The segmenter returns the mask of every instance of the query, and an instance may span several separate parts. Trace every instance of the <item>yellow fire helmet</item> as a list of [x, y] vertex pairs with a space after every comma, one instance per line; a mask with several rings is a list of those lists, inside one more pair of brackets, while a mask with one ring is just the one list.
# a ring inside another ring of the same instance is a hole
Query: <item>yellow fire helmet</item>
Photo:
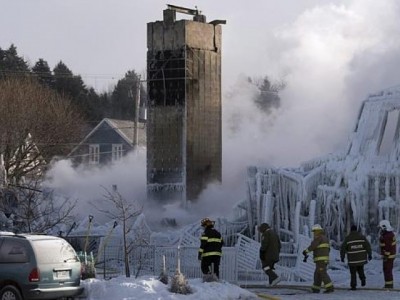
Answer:
[[203, 218], [201, 221], [201, 225], [202, 227], [206, 227], [211, 225], [215, 225], [213, 224], [216, 223], [208, 218]]
[[312, 226], [312, 230], [313, 232], [317, 231], [321, 231], [324, 229], [320, 226], [322, 225], [316, 224]]

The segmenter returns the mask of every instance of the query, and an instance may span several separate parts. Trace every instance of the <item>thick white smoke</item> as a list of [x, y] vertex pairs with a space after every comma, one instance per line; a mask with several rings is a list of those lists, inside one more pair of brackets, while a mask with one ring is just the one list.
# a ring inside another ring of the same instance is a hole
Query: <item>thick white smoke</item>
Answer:
[[370, 92], [399, 84], [400, 50], [400, 2], [393, 0], [383, 1], [355, 0], [346, 5], [327, 5], [315, 7], [304, 12], [293, 22], [271, 33], [266, 33], [266, 45], [260, 45], [259, 49], [247, 49], [258, 62], [260, 69], [249, 75], [269, 75], [273, 78], [284, 79], [288, 85], [280, 95], [282, 107], [268, 116], [261, 113], [251, 101], [257, 91], [247, 81], [246, 76], [240, 77], [236, 83], [227, 89], [223, 105], [224, 130], [223, 139], [223, 185], [205, 191], [198, 207], [217, 209], [216, 215], [226, 213], [235, 202], [245, 197], [246, 167], [250, 165], [273, 166], [296, 166], [303, 161], [344, 149], [356, 122], [357, 114], [361, 103]]
[[[234, 83], [224, 87], [223, 104], [223, 184], [209, 186], [189, 212], [182, 211], [175, 206], [165, 207], [165, 216], [180, 215], [179, 219], [186, 223], [207, 216], [226, 216], [231, 214], [233, 205], [245, 197], [246, 168], [250, 165], [297, 166], [300, 162], [335, 151], [343, 149], [346, 145], [354, 126], [361, 101], [371, 92], [399, 84], [400, 52], [400, 3], [396, 0], [375, 1], [369, 0], [353, 0], [344, 5], [322, 5], [306, 10], [291, 23], [271, 32], [268, 28], [257, 28], [265, 31], [265, 41], [257, 48], [239, 52], [244, 53], [254, 60], [251, 65], [258, 65], [259, 69], [250, 70], [238, 64], [242, 58], [230, 56], [223, 58], [223, 64], [236, 64], [234, 69], [241, 71], [246, 75], [239, 76]], [[82, 213], [93, 209], [87, 203], [100, 197], [100, 185], [109, 186], [116, 183], [121, 193], [133, 199], [145, 199], [145, 158], [129, 156], [128, 160], [109, 169], [102, 169], [97, 172], [86, 172], [82, 170], [74, 170], [64, 162], [58, 163], [51, 172], [51, 184], [80, 199]], [[281, 94], [281, 107], [270, 115], [259, 112], [251, 100], [257, 92], [254, 86], [248, 83], [246, 76], [265, 76], [286, 80], [287, 86]], [[238, 41], [241, 37], [228, 39]], [[224, 35], [231, 33], [227, 28]]]
[[[102, 223], [108, 220], [104, 214], [100, 213], [98, 208], [106, 209], [107, 202], [105, 196], [108, 192], [113, 192], [113, 184], [117, 187], [118, 192], [125, 198], [130, 201], [135, 201], [140, 204], [145, 203], [146, 195], [146, 166], [145, 153], [141, 152], [133, 152], [125, 157], [120, 161], [112, 165], [99, 168], [95, 167], [91, 168], [73, 168], [70, 160], [63, 160], [56, 162], [47, 174], [46, 187], [54, 189], [58, 193], [65, 195], [72, 200], [77, 200], [77, 206], [74, 213], [78, 216], [78, 221], [83, 219], [89, 215], [95, 215], [95, 222]], [[109, 209], [115, 209], [110, 204]]]

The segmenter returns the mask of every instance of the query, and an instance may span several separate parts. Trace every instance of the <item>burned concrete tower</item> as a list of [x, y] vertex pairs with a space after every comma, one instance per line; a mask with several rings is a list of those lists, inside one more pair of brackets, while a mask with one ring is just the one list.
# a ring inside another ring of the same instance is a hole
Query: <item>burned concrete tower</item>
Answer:
[[[168, 202], [179, 200], [185, 204], [187, 200], [195, 201], [201, 192], [210, 182], [221, 182], [222, 153], [221, 106], [221, 26], [225, 21], [214, 21], [206, 24], [206, 17], [197, 10], [169, 5], [164, 12], [164, 20], [148, 23], [147, 33], [148, 37], [147, 68], [148, 96], [147, 145], [147, 182], [148, 198], [160, 202]], [[193, 15], [193, 20], [176, 20], [176, 12]]]

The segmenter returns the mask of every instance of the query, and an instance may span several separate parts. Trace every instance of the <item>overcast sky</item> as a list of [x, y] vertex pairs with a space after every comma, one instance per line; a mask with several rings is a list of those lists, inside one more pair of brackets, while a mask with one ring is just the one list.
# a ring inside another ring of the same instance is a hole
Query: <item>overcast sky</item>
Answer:
[[[281, 119], [289, 131], [318, 131], [317, 136], [323, 139], [327, 129], [332, 130], [332, 124], [336, 122], [334, 132], [339, 132], [323, 151], [330, 150], [334, 143], [343, 137], [343, 130], [353, 127], [360, 102], [371, 92], [398, 84], [400, 45], [400, 0], [257, 0], [245, 2], [238, 0], [223, 1], [207, 0], [200, 1], [118, 0], [0, 0], [0, 47], [6, 50], [13, 42], [17, 47], [18, 53], [33, 65], [40, 58], [46, 59], [52, 69], [60, 59], [76, 74], [80, 74], [87, 84], [101, 90], [124, 76], [125, 72], [132, 69], [144, 74], [146, 62], [146, 23], [162, 20], [162, 13], [167, 3], [194, 8], [196, 6], [207, 16], [207, 20], [224, 19], [228, 22], [223, 26], [222, 73], [224, 102], [228, 101], [227, 95], [237, 88], [237, 81], [241, 75], [254, 77], [267, 75], [273, 79], [284, 79], [288, 85], [282, 97], [285, 117]], [[315, 119], [322, 116], [323, 125], [315, 128]], [[179, 13], [177, 18], [191, 18]], [[337, 111], [342, 116], [340, 120], [335, 117]]]
[[[121, 78], [127, 70], [134, 69], [141, 73], [145, 71], [147, 46], [146, 41], [146, 23], [162, 20], [162, 13], [167, 3], [192, 8], [196, 6], [207, 16], [207, 20], [222, 19], [228, 20], [223, 29], [223, 61], [224, 79], [232, 80], [238, 73], [255, 74], [270, 73], [270, 57], [276, 53], [271, 51], [271, 37], [276, 29], [290, 26], [301, 14], [315, 6], [330, 2], [325, 0], [262, 0], [246, 2], [238, 0], [223, 1], [207, 0], [200, 1], [116, 0], [0, 0], [1, 7], [0, 12], [0, 47], [4, 49], [14, 42], [20, 54], [33, 65], [39, 58], [46, 59], [52, 69], [60, 59], [76, 74], [81, 74], [87, 83], [98, 89], [104, 87], [104, 78], [108, 81], [113, 77]], [[177, 18], [190, 18], [190, 16], [179, 14]], [[344, 1], [333, 1], [339, 3]]]
[[[332, 152], [344, 149], [356, 122], [356, 117], [361, 103], [369, 93], [400, 84], [400, 0], [255, 0], [251, 1], [233, 0], [228, 1], [216, 0], [191, 1], [125, 0], [0, 0], [0, 47], [5, 50], [13, 42], [21, 55], [33, 65], [40, 58], [46, 59], [52, 69], [60, 59], [76, 74], [80, 74], [87, 84], [99, 89], [104, 89], [112, 78], [121, 79], [125, 72], [132, 69], [144, 74], [146, 62], [146, 23], [162, 20], [162, 13], [167, 3], [194, 8], [196, 4], [210, 22], [215, 19], [225, 19], [227, 23], [223, 27], [222, 69], [223, 85], [223, 165], [225, 182], [232, 182], [229, 190], [234, 196], [238, 180], [243, 184], [246, 165], [296, 166], [303, 161]], [[257, 77], [266, 75], [271, 78], [284, 80], [288, 85], [281, 95], [282, 107], [272, 115], [267, 117], [255, 109], [250, 100], [256, 91], [244, 81], [245, 76]], [[213, 191], [214, 198], [233, 197]], [[231, 131], [233, 123], [237, 127], [235, 132]], [[189, 18], [179, 14], [177, 18]]]

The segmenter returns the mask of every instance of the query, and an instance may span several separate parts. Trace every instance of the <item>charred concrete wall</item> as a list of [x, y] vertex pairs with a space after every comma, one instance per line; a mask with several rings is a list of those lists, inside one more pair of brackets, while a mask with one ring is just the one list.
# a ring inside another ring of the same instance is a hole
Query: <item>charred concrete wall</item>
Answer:
[[159, 21], [148, 24], [148, 50], [147, 55], [148, 91], [147, 150], [147, 171], [148, 197], [166, 202], [178, 199], [184, 202], [188, 200], [195, 201], [208, 183], [221, 181], [222, 158], [221, 103], [221, 26], [189, 20], [181, 20], [177, 21], [164, 18], [164, 21]]

